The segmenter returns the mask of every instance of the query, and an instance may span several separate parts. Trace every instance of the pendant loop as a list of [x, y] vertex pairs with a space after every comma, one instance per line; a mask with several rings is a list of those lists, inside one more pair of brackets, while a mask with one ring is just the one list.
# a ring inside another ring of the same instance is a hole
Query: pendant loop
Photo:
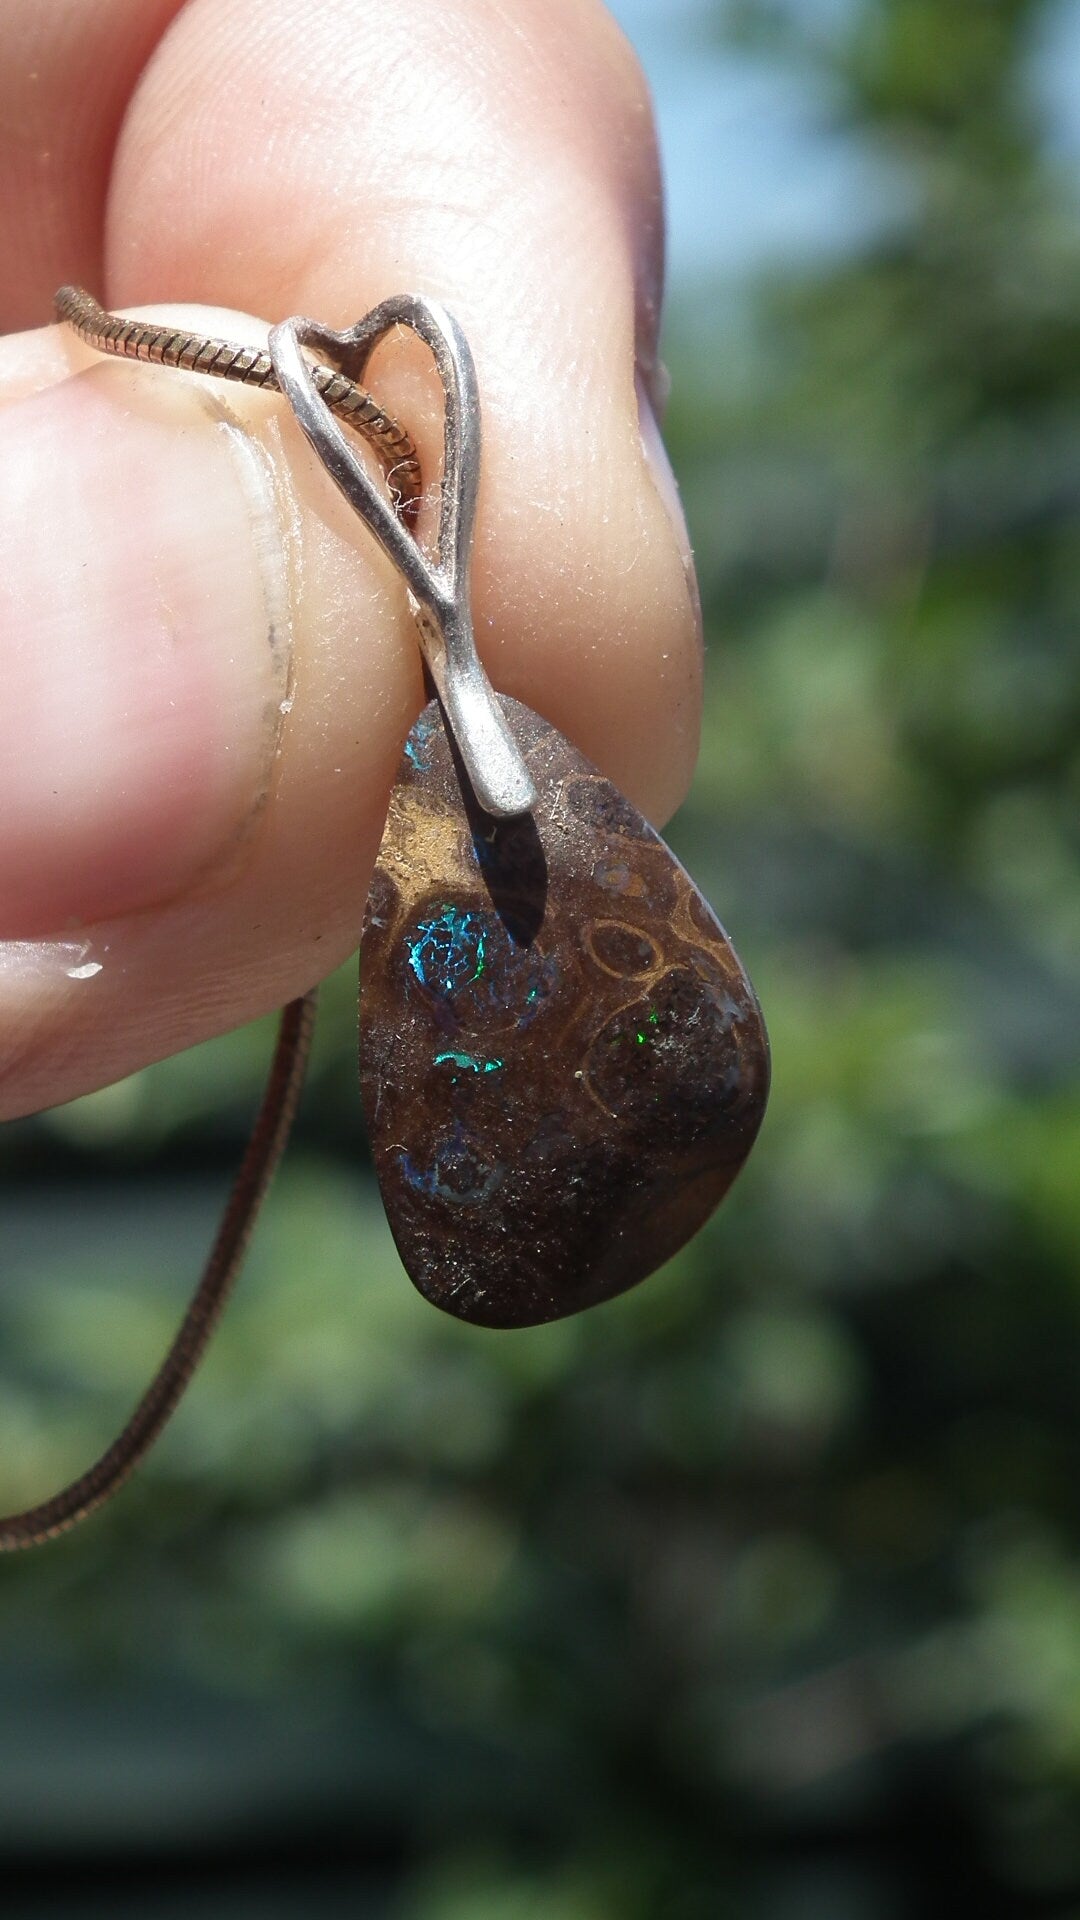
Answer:
[[[475, 646], [469, 600], [468, 575], [480, 462], [481, 427], [478, 386], [471, 351], [459, 325], [441, 304], [418, 295], [399, 295], [386, 300], [348, 330], [339, 333], [307, 318], [292, 318], [272, 328], [268, 341], [274, 371], [303, 431], [327, 471], [401, 573], [412, 596], [422, 652], [435, 685], [443, 712], [479, 804], [490, 814], [504, 818], [529, 811], [536, 804], [536, 786], [493, 693]], [[444, 392], [444, 461], [435, 559], [433, 563], [378, 489], [317, 390], [302, 346], [312, 346], [331, 358], [350, 379], [358, 379], [377, 343], [396, 325], [409, 326], [431, 350]]]

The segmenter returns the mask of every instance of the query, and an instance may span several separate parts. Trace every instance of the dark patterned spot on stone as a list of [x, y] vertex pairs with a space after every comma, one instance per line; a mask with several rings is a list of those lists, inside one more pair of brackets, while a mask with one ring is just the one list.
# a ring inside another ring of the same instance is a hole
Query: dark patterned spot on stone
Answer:
[[617, 1121], [635, 1127], [656, 1122], [670, 1128], [670, 1139], [687, 1145], [714, 1127], [723, 1132], [729, 1108], [740, 1098], [742, 1064], [732, 1002], [708, 988], [693, 972], [681, 969], [666, 973], [651, 993], [616, 1013], [598, 1032], [587, 1055], [586, 1076], [593, 1092]]
[[636, 835], [644, 824], [641, 818], [615, 787], [597, 774], [570, 779], [565, 782], [563, 792], [565, 803], [596, 830], [622, 837]]
[[608, 920], [595, 922], [585, 930], [585, 943], [593, 958], [606, 971], [618, 977], [641, 975], [654, 969], [660, 964], [660, 953], [654, 941], [638, 929], [625, 923]]
[[632, 897], [640, 897], [644, 892], [644, 885], [640, 876], [636, 874], [625, 859], [606, 856], [596, 862], [593, 868], [593, 878], [597, 885], [615, 894], [625, 894]]
[[501, 1170], [485, 1161], [458, 1123], [446, 1138], [437, 1143], [430, 1162], [406, 1152], [401, 1155], [402, 1170], [410, 1186], [417, 1192], [456, 1207], [474, 1207], [483, 1204], [496, 1188], [501, 1177]]
[[509, 1028], [531, 1022], [548, 997], [558, 973], [556, 962], [537, 948], [521, 946], [512, 937], [502, 918], [483, 906], [436, 898], [412, 921], [403, 935], [406, 992], [415, 995], [418, 989], [431, 1001], [439, 1031], [466, 1034], [481, 1044]]

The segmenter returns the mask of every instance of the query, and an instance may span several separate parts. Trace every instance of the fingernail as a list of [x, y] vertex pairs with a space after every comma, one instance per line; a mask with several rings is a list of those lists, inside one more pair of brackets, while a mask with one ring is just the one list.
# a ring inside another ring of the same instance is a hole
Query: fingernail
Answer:
[[689, 535], [678, 487], [645, 384], [638, 373], [636, 384], [640, 438], [647, 468], [670, 521], [681, 559], [689, 604], [697, 630], [699, 653], [702, 645], [702, 613], [700, 596]]
[[639, 425], [642, 447], [650, 474], [670, 518], [686, 565], [692, 565], [690, 541], [677, 484], [644, 380], [639, 372], [636, 379]]
[[0, 618], [5, 668], [0, 717], [0, 935], [7, 938], [58, 932], [165, 902], [203, 880], [239, 847], [267, 789], [287, 671], [288, 606], [283, 549], [270, 474], [255, 443], [188, 389], [151, 400], [141, 372], [103, 367], [0, 411]]

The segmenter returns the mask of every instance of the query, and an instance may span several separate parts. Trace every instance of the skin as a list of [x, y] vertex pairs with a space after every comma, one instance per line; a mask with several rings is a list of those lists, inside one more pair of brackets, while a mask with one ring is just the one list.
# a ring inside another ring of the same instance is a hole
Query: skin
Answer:
[[[0, 12], [0, 393], [0, 617], [6, 685], [0, 720], [0, 1117], [65, 1100], [274, 1007], [303, 991], [353, 950], [402, 740], [424, 697], [415, 638], [396, 576], [322, 474], [280, 400], [152, 368], [102, 361], [48, 321], [55, 287], [79, 279], [107, 304], [261, 344], [268, 322], [298, 311], [342, 327], [391, 292], [422, 288], [455, 310], [474, 347], [484, 410], [484, 463], [472, 575], [477, 639], [493, 682], [550, 718], [657, 823], [674, 811], [691, 776], [700, 716], [700, 628], [685, 530], [651, 410], [662, 272], [661, 198], [648, 95], [631, 49], [593, 0], [320, 0], [94, 0], [6, 0]], [[425, 473], [437, 474], [442, 433], [438, 389], [417, 343], [402, 338], [379, 350], [370, 385], [416, 437]]]

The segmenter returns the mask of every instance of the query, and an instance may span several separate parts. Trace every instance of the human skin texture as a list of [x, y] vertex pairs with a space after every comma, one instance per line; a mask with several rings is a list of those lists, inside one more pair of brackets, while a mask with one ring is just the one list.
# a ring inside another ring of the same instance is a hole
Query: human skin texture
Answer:
[[[628, 43], [594, 0], [318, 0], [95, 0], [5, 0], [0, 22], [0, 584], [0, 1117], [63, 1101], [283, 1003], [306, 989], [354, 949], [401, 744], [424, 699], [417, 644], [399, 580], [321, 471], [279, 398], [95, 356], [49, 317], [56, 286], [79, 280], [108, 305], [263, 345], [268, 323], [297, 312], [341, 328], [393, 292], [421, 290], [452, 308], [472, 342], [483, 403], [484, 453], [472, 580], [477, 641], [493, 682], [549, 719], [657, 824], [679, 804], [693, 768], [700, 714], [700, 633], [689, 546], [653, 412], [662, 267], [662, 201], [648, 94]], [[416, 438], [425, 475], [438, 477], [441, 395], [421, 346], [404, 336], [378, 350], [370, 385]]]

